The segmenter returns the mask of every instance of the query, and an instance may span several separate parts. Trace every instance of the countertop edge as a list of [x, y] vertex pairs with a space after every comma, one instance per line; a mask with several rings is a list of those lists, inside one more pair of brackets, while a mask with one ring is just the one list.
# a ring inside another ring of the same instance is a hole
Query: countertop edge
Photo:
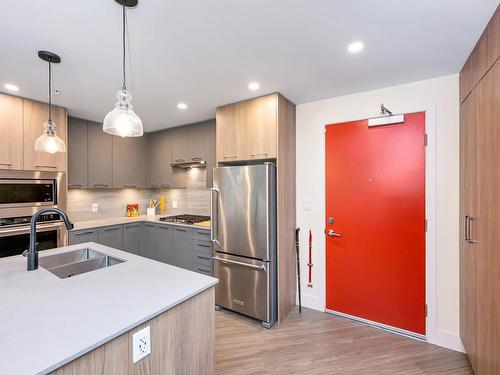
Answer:
[[156, 312], [149, 315], [135, 323], [132, 324], [113, 334], [107, 338], [99, 341], [94, 344], [71, 356], [55, 364], [54, 365], [39, 372], [36, 374], [44, 375], [56, 370], [61, 367], [65, 365], [87, 353], [99, 347], [121, 335], [133, 329], [143, 323], [154, 318], [155, 317], [186, 301], [195, 296], [215, 286], [218, 282], [218, 280], [214, 280], [216, 281], [211, 282], [206, 286], [194, 291], [175, 303], [168, 305]]

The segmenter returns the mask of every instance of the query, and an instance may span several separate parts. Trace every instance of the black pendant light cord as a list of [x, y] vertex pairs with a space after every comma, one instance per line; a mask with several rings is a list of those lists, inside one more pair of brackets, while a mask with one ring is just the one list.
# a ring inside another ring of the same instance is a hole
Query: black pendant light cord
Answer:
[[123, 79], [122, 90], [126, 90], [126, 39], [126, 10], [125, 1], [123, 5], [122, 18], [122, 23], [123, 27], [122, 31], [123, 53], [123, 67], [122, 65], [123, 71]]
[[48, 121], [49, 125], [52, 124], [51, 109], [51, 95], [52, 91], [51, 86], [52, 81], [51, 76], [51, 64], [49, 60], [48, 64], [49, 76], [49, 82], [48, 86], [49, 90], [49, 96], [48, 115]]

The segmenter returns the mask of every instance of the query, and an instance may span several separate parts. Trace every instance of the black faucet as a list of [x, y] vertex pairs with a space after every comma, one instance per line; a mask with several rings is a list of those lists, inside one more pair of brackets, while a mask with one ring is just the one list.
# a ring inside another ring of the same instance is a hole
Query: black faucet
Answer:
[[27, 271], [36, 270], [38, 267], [38, 253], [36, 247], [36, 222], [40, 216], [46, 213], [58, 213], [62, 218], [64, 222], [67, 229], [69, 230], [73, 229], [74, 225], [69, 221], [67, 214], [63, 211], [57, 208], [45, 208], [38, 211], [31, 217], [30, 228], [30, 242], [29, 249], [22, 254], [27, 257]]

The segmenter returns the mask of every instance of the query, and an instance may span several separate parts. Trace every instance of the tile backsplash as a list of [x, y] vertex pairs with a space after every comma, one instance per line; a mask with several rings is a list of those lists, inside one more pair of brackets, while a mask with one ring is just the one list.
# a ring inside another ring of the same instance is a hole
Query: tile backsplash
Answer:
[[[120, 216], [125, 216], [127, 203], [139, 203], [140, 214], [146, 214], [147, 203], [149, 199], [154, 199], [159, 200], [161, 193], [165, 195], [167, 207], [167, 215], [184, 214], [182, 213], [205, 215], [210, 215], [210, 190], [206, 188], [206, 170], [201, 168], [193, 168], [187, 171], [187, 187], [183, 189], [96, 189], [89, 190], [85, 189], [71, 189], [68, 191], [67, 206], [68, 215], [72, 221], [81, 221], [99, 219]], [[98, 212], [92, 212], [91, 208], [94, 203], [98, 203]], [[178, 208], [172, 208], [175, 201]], [[159, 213], [159, 206], [156, 211]]]

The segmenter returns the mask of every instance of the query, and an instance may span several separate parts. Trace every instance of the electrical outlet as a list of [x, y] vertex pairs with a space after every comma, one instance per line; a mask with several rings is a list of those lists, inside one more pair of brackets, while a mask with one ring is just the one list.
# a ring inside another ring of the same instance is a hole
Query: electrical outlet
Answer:
[[175, 208], [173, 209], [177, 208], [177, 201], [173, 200], [175, 201], [172, 201], [172, 208]]
[[143, 329], [135, 333], [132, 338], [133, 344], [132, 342], [133, 352], [133, 364], [139, 361], [151, 353], [150, 325]]
[[97, 203], [93, 203], [91, 209], [93, 213], [98, 212], [99, 208], [99, 204]]

